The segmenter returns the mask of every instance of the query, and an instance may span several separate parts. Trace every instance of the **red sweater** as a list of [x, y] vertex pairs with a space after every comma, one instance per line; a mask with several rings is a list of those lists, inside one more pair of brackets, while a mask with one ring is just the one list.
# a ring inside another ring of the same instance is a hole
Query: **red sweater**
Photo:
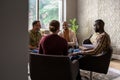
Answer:
[[67, 41], [58, 35], [56, 34], [51, 34], [49, 35], [44, 37], [40, 40], [39, 53], [42, 54], [56, 55], [67, 55], [68, 51], [67, 53], [68, 49], [68, 46]]

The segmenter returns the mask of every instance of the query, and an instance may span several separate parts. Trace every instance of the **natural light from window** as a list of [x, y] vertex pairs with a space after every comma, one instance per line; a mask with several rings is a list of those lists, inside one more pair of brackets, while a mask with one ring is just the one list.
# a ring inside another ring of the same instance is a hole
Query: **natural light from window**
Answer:
[[56, 19], [54, 20], [59, 20], [61, 24], [63, 16], [62, 14], [63, 12], [62, 13], [63, 6], [62, 8], [63, 0], [29, 0], [29, 19], [28, 26], [28, 30], [32, 29], [32, 22], [35, 20], [40, 20], [41, 24], [42, 24], [42, 28], [44, 29], [48, 29], [49, 26], [48, 25], [51, 20]]

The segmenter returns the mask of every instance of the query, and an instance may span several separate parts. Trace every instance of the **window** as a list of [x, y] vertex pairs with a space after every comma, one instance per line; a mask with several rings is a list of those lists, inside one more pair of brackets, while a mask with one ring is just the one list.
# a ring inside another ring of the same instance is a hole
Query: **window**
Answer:
[[36, 0], [29, 0], [29, 17], [28, 22], [29, 20], [28, 25], [28, 29], [31, 29], [32, 27], [32, 22], [37, 19], [36, 14]]
[[28, 22], [29, 28], [28, 27], [29, 31], [32, 27], [32, 22], [35, 20], [40, 20], [42, 25], [43, 30], [44, 29], [48, 29], [49, 26], [48, 25], [51, 20], [56, 19], [54, 20], [59, 20], [61, 23], [63, 20], [63, 15], [64, 17], [63, 12], [64, 14], [63, 9], [63, 1], [65, 0], [29, 0], [29, 24]]

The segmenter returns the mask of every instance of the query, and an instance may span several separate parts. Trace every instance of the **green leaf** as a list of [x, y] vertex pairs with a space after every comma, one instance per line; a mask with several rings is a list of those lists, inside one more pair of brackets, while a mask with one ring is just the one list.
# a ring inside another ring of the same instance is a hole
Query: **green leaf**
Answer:
[[69, 21], [71, 25], [70, 27], [71, 31], [72, 29], [76, 34], [79, 26], [77, 23], [76, 18], [72, 18], [74, 19], [70, 19]]

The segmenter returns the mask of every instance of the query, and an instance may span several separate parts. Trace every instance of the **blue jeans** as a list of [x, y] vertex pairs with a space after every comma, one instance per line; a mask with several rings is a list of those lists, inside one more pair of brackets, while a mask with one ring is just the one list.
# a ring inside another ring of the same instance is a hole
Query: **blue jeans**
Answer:
[[[79, 52], [81, 50], [79, 49], [70, 48], [68, 51], [69, 54], [75, 52]], [[70, 58], [73, 62], [74, 59], [78, 59], [83, 55], [78, 55], [70, 57]]]

